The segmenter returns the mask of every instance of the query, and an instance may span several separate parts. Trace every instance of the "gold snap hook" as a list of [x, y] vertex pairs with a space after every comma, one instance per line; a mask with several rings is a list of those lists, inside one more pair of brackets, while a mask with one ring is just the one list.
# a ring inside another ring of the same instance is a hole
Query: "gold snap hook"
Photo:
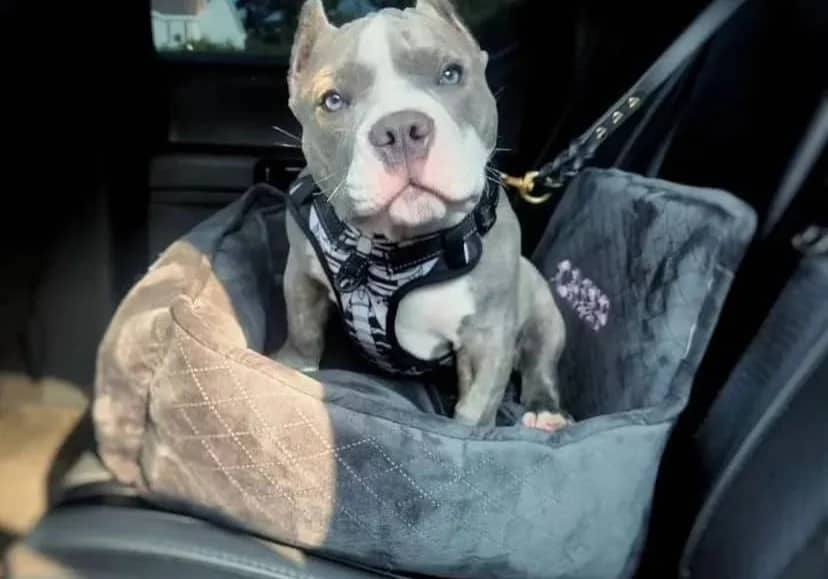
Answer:
[[532, 193], [535, 186], [535, 180], [539, 174], [536, 170], [527, 173], [522, 177], [511, 176], [501, 172], [501, 179], [506, 186], [513, 188], [524, 201], [530, 204], [537, 205], [544, 203], [550, 199], [553, 193], [548, 192], [537, 196]]

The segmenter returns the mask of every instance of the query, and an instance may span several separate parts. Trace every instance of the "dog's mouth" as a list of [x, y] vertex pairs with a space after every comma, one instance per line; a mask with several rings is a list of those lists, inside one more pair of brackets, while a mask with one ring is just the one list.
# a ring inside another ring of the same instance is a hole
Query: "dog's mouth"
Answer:
[[410, 201], [413, 201], [420, 197], [432, 198], [443, 203], [452, 209], [462, 208], [474, 200], [475, 195], [468, 195], [460, 196], [445, 191], [427, 184], [415, 178], [410, 178], [408, 182], [393, 195], [390, 197], [389, 206], [399, 199], [404, 198]]
[[449, 211], [451, 202], [442, 192], [412, 180], [392, 196], [387, 206], [387, 214], [392, 224], [401, 227], [417, 227], [443, 219]]
[[379, 227], [383, 233], [390, 238], [405, 237], [427, 232], [451, 225], [473, 208], [479, 199], [479, 195], [445, 189], [426, 182], [414, 175], [409, 175], [395, 183], [381, 183], [387, 192], [383, 195], [379, 186], [377, 193], [371, 197], [371, 202], [363, 205], [354, 204], [352, 218], [368, 229]]
[[421, 227], [443, 222], [447, 217], [465, 213], [473, 207], [476, 200], [476, 195], [468, 195], [458, 196], [429, 185], [412, 177], [408, 182], [392, 196], [385, 207], [390, 222], [395, 226], [412, 228]]
[[392, 196], [391, 203], [402, 197], [413, 199], [419, 196], [426, 195], [430, 195], [446, 203], [452, 203], [452, 200], [439, 190], [428, 186], [415, 179], [410, 179], [408, 183], [403, 186], [397, 193]]

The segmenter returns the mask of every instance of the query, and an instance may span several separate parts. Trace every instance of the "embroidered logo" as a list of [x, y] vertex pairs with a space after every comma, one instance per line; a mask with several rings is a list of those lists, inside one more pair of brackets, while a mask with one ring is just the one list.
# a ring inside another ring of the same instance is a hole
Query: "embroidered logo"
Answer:
[[597, 332], [607, 324], [610, 310], [610, 300], [603, 291], [595, 285], [593, 281], [583, 275], [581, 271], [573, 266], [569, 260], [565, 260], [558, 264], [558, 269], [554, 279], [557, 294], [570, 305], [580, 318], [592, 329]]

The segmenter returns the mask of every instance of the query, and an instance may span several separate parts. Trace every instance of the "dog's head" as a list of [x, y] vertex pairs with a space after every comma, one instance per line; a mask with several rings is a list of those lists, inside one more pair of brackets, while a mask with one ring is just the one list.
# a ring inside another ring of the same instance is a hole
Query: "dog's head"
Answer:
[[457, 15], [449, 0], [418, 0], [416, 7], [404, 10], [386, 9], [337, 28], [328, 23], [321, 0], [307, 0], [303, 6], [292, 53], [289, 76], [290, 107], [303, 126], [302, 146], [310, 172], [343, 219], [370, 233], [381, 233], [397, 239], [453, 225], [474, 207], [486, 183], [486, 164], [496, 144], [497, 116], [495, 100], [485, 80], [487, 57]]

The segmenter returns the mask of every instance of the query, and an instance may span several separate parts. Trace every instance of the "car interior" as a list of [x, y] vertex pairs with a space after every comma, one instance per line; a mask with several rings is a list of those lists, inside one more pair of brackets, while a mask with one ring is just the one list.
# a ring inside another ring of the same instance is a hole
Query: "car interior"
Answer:
[[[759, 216], [759, 229], [735, 278], [686, 408], [664, 453], [636, 578], [806, 579], [828, 576], [828, 138], [828, 3], [821, 0], [747, 0], [659, 99], [636, 135], [637, 147], [610, 146], [594, 162], [676, 182], [727, 190], [749, 204]], [[0, 273], [0, 372], [66, 379], [92, 393], [97, 345], [120, 300], [169, 244], [260, 181], [284, 190], [303, 167], [298, 125], [287, 106], [287, 58], [300, 1], [244, 0], [233, 1], [249, 39], [241, 49], [171, 37], [161, 44], [155, 18], [199, 3], [144, 0], [117, 4], [90, 0], [49, 6], [23, 1], [2, 3], [0, 41], [6, 49], [6, 135], [9, 151]], [[600, 2], [596, 1], [493, 0], [455, 3], [490, 57], [487, 74], [498, 103], [500, 122], [496, 167], [517, 176], [550, 161], [607, 109], [705, 8], [710, 0]], [[148, 504], [112, 480], [96, 459], [93, 427], [88, 413], [63, 443], [49, 471], [49, 508], [29, 534], [9, 538], [5, 564], [10, 577], [339, 577], [402, 576], [326, 558]], [[522, 226], [524, 255], [532, 253], [556, 204], [536, 205], [511, 197]], [[343, 1], [325, 4], [343, 20], [383, 6], [407, 6], [409, 1]], [[24, 549], [61, 563], [35, 576], [14, 568]]]

